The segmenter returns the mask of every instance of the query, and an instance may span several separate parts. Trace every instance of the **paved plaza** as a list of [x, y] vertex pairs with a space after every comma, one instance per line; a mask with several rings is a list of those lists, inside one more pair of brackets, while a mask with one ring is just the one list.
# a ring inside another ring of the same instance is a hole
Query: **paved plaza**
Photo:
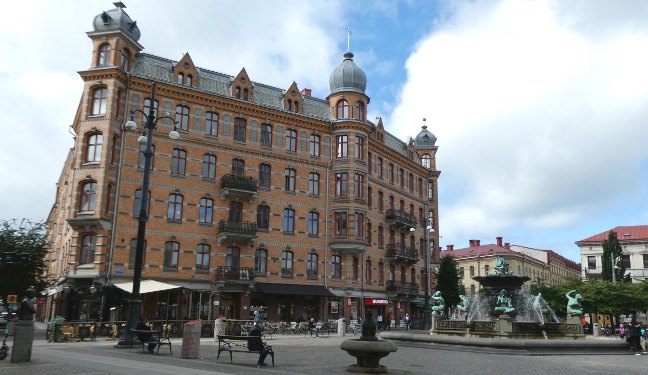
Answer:
[[[42, 338], [35, 340], [31, 363], [11, 364], [8, 358], [0, 363], [0, 375], [78, 374], [92, 375], [107, 374], [134, 374], [141, 375], [164, 374], [174, 375], [263, 374], [344, 374], [347, 365], [354, 363], [354, 359], [338, 348], [342, 340], [359, 337], [351, 335], [342, 338], [334, 335], [317, 339], [301, 335], [277, 336], [267, 340], [276, 353], [276, 365], [259, 369], [255, 366], [257, 354], [234, 353], [231, 364], [227, 352], [216, 362], [217, 346], [213, 339], [201, 339], [200, 350], [201, 359], [180, 359], [182, 339], [173, 339], [173, 354], [169, 355], [167, 347], [162, 347], [159, 354], [151, 354], [138, 348], [132, 351], [113, 349], [114, 341], [99, 339], [94, 342], [48, 343]], [[557, 375], [638, 374], [644, 375], [648, 373], [648, 355], [636, 356], [624, 352], [608, 353], [569, 353], [561, 352], [545, 353], [504, 350], [481, 349], [433, 344], [397, 342], [398, 351], [383, 359], [381, 363], [389, 367], [392, 374], [547, 374]]]

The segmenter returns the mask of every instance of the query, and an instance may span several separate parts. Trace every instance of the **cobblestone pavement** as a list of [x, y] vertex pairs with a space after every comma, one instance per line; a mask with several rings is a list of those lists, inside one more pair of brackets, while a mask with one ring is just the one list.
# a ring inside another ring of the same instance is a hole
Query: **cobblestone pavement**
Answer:
[[[200, 359], [180, 359], [181, 339], [173, 340], [173, 355], [169, 355], [166, 347], [161, 348], [160, 354], [152, 354], [135, 349], [131, 351], [113, 348], [114, 341], [100, 340], [93, 342], [61, 343], [47, 343], [43, 340], [35, 340], [31, 363], [11, 364], [8, 358], [0, 363], [0, 375], [78, 374], [91, 375], [108, 374], [112, 375], [131, 374], [143, 375], [156, 374], [182, 375], [255, 374], [344, 374], [346, 366], [354, 363], [355, 359], [338, 348], [342, 340], [359, 336], [313, 338], [299, 336], [276, 336], [268, 341], [276, 353], [276, 367], [269, 366], [259, 369], [255, 368], [256, 354], [233, 353], [234, 362], [230, 363], [227, 352], [216, 362], [217, 346], [213, 339], [201, 339]], [[477, 349], [421, 343], [398, 343], [398, 351], [383, 359], [381, 363], [389, 368], [392, 374], [527, 374], [578, 375], [617, 374], [631, 375], [648, 374], [648, 355], [636, 356], [625, 353], [537, 353], [505, 350]]]

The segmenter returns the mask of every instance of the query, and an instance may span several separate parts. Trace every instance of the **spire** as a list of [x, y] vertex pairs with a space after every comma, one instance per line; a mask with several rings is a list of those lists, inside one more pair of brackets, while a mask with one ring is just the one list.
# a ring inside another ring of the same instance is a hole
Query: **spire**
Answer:
[[350, 27], [347, 27], [347, 52], [350, 52], [350, 37], [352, 34]]

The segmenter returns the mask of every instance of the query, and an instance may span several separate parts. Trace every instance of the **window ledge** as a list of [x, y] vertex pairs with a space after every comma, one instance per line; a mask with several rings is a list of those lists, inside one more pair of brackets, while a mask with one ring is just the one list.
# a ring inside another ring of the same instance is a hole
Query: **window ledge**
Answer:
[[86, 162], [84, 162], [80, 165], [83, 167], [88, 166], [93, 166], [100, 165], [100, 161], [90, 161]]
[[91, 211], [83, 211], [77, 212], [76, 216], [90, 216], [95, 214], [95, 211], [93, 210]]
[[176, 224], [182, 224], [182, 220], [180, 219], [171, 219], [167, 218], [167, 223]]
[[179, 270], [176, 268], [164, 267], [163, 270], [165, 272], [176, 272]]
[[171, 176], [171, 177], [176, 178], [184, 179], [185, 177], [185, 175], [183, 174], [173, 173], [172, 171]]
[[308, 234], [308, 237], [311, 238], [319, 238], [319, 235], [317, 234]]
[[294, 279], [294, 276], [292, 275], [286, 275], [282, 274], [281, 277], [283, 279]]
[[294, 191], [288, 191], [284, 190], [284, 193], [287, 195], [296, 195], [296, 192]]
[[205, 137], [210, 138], [208, 139], [218, 140], [218, 135], [206, 134], [205, 133]]
[[213, 223], [199, 223], [199, 226], [202, 227], [212, 227], [213, 225]]
[[295, 236], [295, 233], [293, 232], [284, 231], [283, 233], [284, 235]]

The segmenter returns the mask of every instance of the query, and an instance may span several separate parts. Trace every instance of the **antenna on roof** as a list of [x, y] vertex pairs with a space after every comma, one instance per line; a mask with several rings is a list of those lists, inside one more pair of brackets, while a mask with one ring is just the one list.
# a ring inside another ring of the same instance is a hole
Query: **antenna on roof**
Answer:
[[350, 27], [347, 27], [347, 52], [350, 52], [350, 37], [352, 34]]

